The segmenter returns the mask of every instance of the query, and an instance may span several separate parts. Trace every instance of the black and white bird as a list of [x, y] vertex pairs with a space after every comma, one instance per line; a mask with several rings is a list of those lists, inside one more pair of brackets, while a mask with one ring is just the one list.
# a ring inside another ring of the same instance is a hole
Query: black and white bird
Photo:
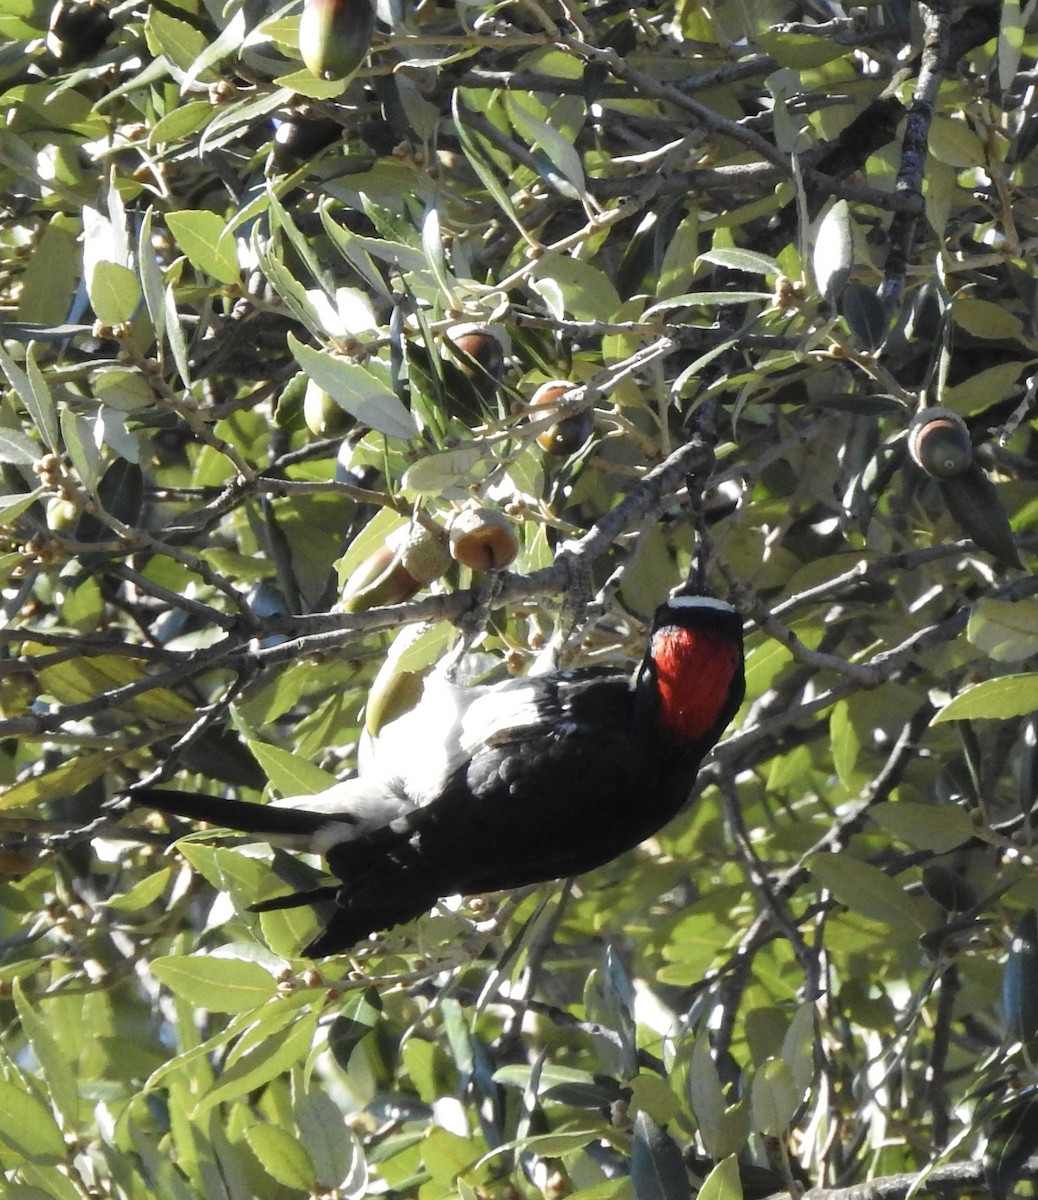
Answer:
[[433, 672], [416, 707], [383, 728], [362, 760], [359, 774], [314, 796], [289, 798], [266, 805], [148, 787], [131, 790], [131, 801], [183, 817], [252, 834], [276, 844], [321, 855], [339, 883], [258, 903], [258, 911], [334, 900], [332, 916], [302, 954], [316, 958], [343, 951], [367, 936], [414, 919], [444, 897], [503, 890], [584, 873], [611, 860], [657, 832], [686, 802], [701, 762], [736, 713], [744, 694], [742, 625], [732, 606], [681, 588], [655, 612], [645, 656], [634, 676], [610, 667], [588, 667], [464, 688]]

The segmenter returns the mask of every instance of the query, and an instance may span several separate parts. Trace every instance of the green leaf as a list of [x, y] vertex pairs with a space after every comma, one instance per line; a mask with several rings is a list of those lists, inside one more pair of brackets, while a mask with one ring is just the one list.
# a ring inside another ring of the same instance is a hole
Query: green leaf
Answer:
[[1020, 0], [1004, 0], [1001, 7], [999, 36], [997, 49], [998, 81], [1001, 89], [1006, 92], [1012, 85], [1018, 69], [1024, 44], [1026, 29], [1021, 8]]
[[420, 495], [440, 495], [453, 488], [465, 489], [475, 481], [473, 477], [477, 466], [483, 459], [486, 452], [483, 447], [471, 443], [457, 448], [426, 455], [410, 466], [403, 475], [402, 486], [408, 491]]
[[940, 403], [961, 415], [965, 416], [1000, 403], [1015, 395], [1019, 390], [1019, 381], [1028, 364], [1018, 361], [1007, 361], [980, 371], [971, 372], [969, 376], [956, 385], [945, 387], [941, 394]]
[[876, 293], [864, 284], [851, 280], [845, 286], [840, 297], [840, 310], [852, 335], [869, 350], [876, 350], [881, 346], [888, 332], [888, 318]]
[[467, 125], [463, 114], [469, 112], [461, 99], [460, 90], [455, 90], [451, 99], [454, 126], [466, 157], [492, 198], [517, 228], [524, 229], [513, 206], [509, 192], [501, 183], [484, 139]]
[[516, 93], [509, 91], [505, 93], [505, 106], [513, 126], [528, 144], [541, 150], [554, 168], [569, 185], [573, 196], [578, 198], [585, 194], [586, 187], [582, 162], [571, 138], [564, 137], [558, 130], [529, 111]]
[[59, 423], [57, 407], [45, 376], [36, 362], [37, 342], [30, 342], [26, 354], [26, 365], [29, 388], [29, 392], [25, 399], [27, 409], [45, 444], [52, 450], [56, 450], [60, 444]]
[[752, 291], [704, 291], [702, 292], [690, 292], [670, 297], [647, 308], [642, 316], [646, 319], [674, 308], [684, 308], [698, 306], [715, 306], [725, 304], [751, 303], [755, 301], [767, 301], [772, 299], [772, 293]]
[[694, 1043], [689, 1068], [687, 1085], [690, 1105], [697, 1124], [704, 1149], [709, 1156], [716, 1160], [722, 1157], [719, 1147], [726, 1104], [717, 1070], [711, 1053], [708, 1035], [700, 1032]]
[[857, 913], [887, 925], [904, 937], [916, 936], [922, 931], [923, 922], [915, 904], [898, 883], [873, 866], [855, 859], [846, 854], [820, 852], [810, 856], [807, 862], [808, 869], [818, 882], [832, 893], [838, 901]]
[[63, 442], [80, 481], [86, 489], [96, 496], [101, 470], [100, 453], [92, 435], [91, 427], [87, 420], [68, 407], [62, 407], [60, 414], [60, 426]]
[[739, 1171], [738, 1161], [734, 1153], [716, 1163], [698, 1191], [696, 1200], [743, 1200], [743, 1191]]
[[1038, 654], [1038, 601], [1028, 598], [1014, 602], [981, 597], [971, 611], [967, 629], [967, 639], [994, 660], [1000, 662], [1019, 662]]
[[272, 1124], [267, 1123], [251, 1125], [245, 1129], [245, 1140], [266, 1172], [277, 1182], [286, 1187], [309, 1192], [314, 1192], [317, 1179], [314, 1167], [305, 1149], [298, 1139], [286, 1130]]
[[365, 1167], [363, 1147], [353, 1130], [344, 1124], [342, 1112], [320, 1085], [304, 1090], [300, 1085], [300, 1071], [293, 1074], [293, 1112], [301, 1141], [313, 1165], [318, 1190], [331, 1191], [340, 1187], [349, 1192], [349, 1180], [364, 1175]]
[[833, 755], [833, 763], [841, 782], [847, 787], [852, 786], [853, 775], [861, 745], [861, 738], [851, 714], [851, 704], [846, 701], [839, 701], [834, 705], [830, 715], [829, 732]]
[[78, 1126], [80, 1105], [78, 1084], [70, 1052], [58, 1040], [59, 1028], [52, 1030], [47, 1021], [46, 1007], [39, 1013], [26, 999], [19, 980], [14, 980], [13, 995], [22, 1031], [27, 1038], [38, 1063], [51, 1099], [60, 1116], [65, 1129], [72, 1133]]
[[637, 1109], [646, 1113], [658, 1124], [664, 1125], [678, 1117], [681, 1107], [679, 1099], [668, 1083], [657, 1075], [643, 1072], [629, 1081], [633, 1102]]
[[458, 1176], [479, 1158], [479, 1146], [475, 1141], [434, 1125], [429, 1130], [423, 1142], [422, 1158], [425, 1166], [434, 1181], [444, 1187], [453, 1185]]
[[541, 295], [545, 284], [556, 289], [564, 311], [577, 320], [610, 320], [621, 306], [621, 301], [614, 285], [602, 270], [588, 263], [565, 255], [547, 254], [535, 263], [531, 276], [531, 287]]
[[290, 332], [288, 336], [289, 348], [302, 369], [342, 407], [362, 423], [387, 436], [410, 440], [418, 435], [418, 428], [412, 416], [391, 389], [365, 368], [344, 358], [306, 346]]
[[155, 55], [164, 55], [174, 67], [186, 72], [191, 69], [196, 59], [206, 50], [208, 43], [203, 34], [191, 24], [168, 15], [156, 7], [149, 5], [145, 25], [145, 33], [149, 47]]
[[833, 203], [819, 224], [813, 240], [812, 267], [818, 291], [834, 304], [839, 300], [854, 263], [854, 229], [847, 201], [841, 199]]
[[110, 709], [132, 711], [136, 720], [143, 718], [160, 723], [194, 720], [196, 709], [175, 693], [164, 688], [143, 688], [117, 702], [110, 699], [110, 693], [146, 682], [147, 677], [139, 661], [116, 654], [98, 654], [61, 661], [39, 669], [38, 676], [43, 687], [64, 705], [105, 699]]
[[816, 1010], [813, 1003], [804, 1003], [797, 1010], [784, 1037], [781, 1050], [781, 1058], [790, 1068], [794, 1087], [801, 1096], [806, 1096], [815, 1075]]
[[39, 805], [61, 799], [67, 799], [70, 794], [83, 788], [102, 775], [111, 767], [114, 755], [110, 752], [96, 752], [70, 756], [54, 768], [42, 774], [28, 776], [0, 791], [0, 811]]
[[1022, 917], [1014, 930], [1004, 971], [1002, 985], [1002, 1002], [1008, 1033], [1013, 1040], [1028, 1043], [1038, 1036], [1038, 912], [1031, 908]]
[[1021, 566], [1008, 516], [998, 490], [979, 465], [974, 461], [963, 475], [937, 481], [943, 499], [951, 516], [968, 537], [999, 561], [1010, 566]]
[[636, 1115], [631, 1150], [631, 1176], [638, 1200], [689, 1200], [692, 1194], [691, 1183], [679, 1148], [672, 1138], [643, 1111]]
[[225, 236], [226, 224], [217, 214], [206, 210], [183, 210], [166, 213], [165, 220], [180, 248], [195, 268], [224, 284], [238, 283], [240, 273], [234, 235]]
[[311, 1048], [318, 1021], [318, 1013], [312, 1012], [299, 1015], [290, 1028], [263, 1038], [223, 1071], [214, 1087], [199, 1101], [195, 1111], [198, 1116], [211, 1110], [215, 1105], [231, 1101], [266, 1084], [305, 1060]]
[[879, 826], [913, 847], [930, 850], [936, 853], [945, 853], [970, 840], [977, 831], [968, 814], [963, 809], [947, 805], [928, 804], [906, 801], [889, 801], [870, 806], [869, 815]]
[[68, 1156], [61, 1132], [51, 1112], [33, 1090], [3, 1078], [0, 1082], [0, 1141], [16, 1155], [34, 1164], [47, 1165], [65, 1162]]
[[349, 993], [329, 1030], [328, 1039], [329, 1048], [339, 1063], [345, 1068], [353, 1051], [362, 1039], [378, 1025], [382, 1017], [382, 1001], [375, 988], [363, 988]]
[[984, 681], [967, 687], [936, 714], [931, 723], [936, 724], [952, 720], [1005, 719], [1028, 715], [1038, 710], [1038, 674], [1014, 674]]
[[983, 143], [963, 117], [950, 117], [937, 113], [931, 122], [928, 135], [928, 148], [931, 154], [941, 162], [956, 168], [976, 169], [986, 163], [987, 157]]
[[255, 739], [248, 739], [246, 744], [266, 775], [271, 785], [280, 795], [288, 797], [315, 795], [328, 789], [338, 781], [332, 773], [323, 770], [305, 758]]
[[773, 30], [763, 30], [755, 39], [761, 51], [775, 59], [780, 65], [798, 72], [819, 67], [849, 53], [849, 47], [832, 38], [808, 33], [780, 32]]
[[129, 913], [139, 912], [157, 902], [165, 892], [173, 876], [173, 868], [165, 867], [142, 878], [127, 891], [111, 895], [105, 902], [106, 907]]
[[177, 106], [150, 129], [148, 139], [148, 145], [151, 150], [165, 143], [178, 142], [187, 138], [201, 129], [213, 119], [214, 107], [209, 100], [200, 100]]
[[[0, 526], [11, 525], [39, 499], [46, 494], [47, 489], [42, 486], [31, 492], [21, 493], [0, 497]], [[22, 558], [21, 554], [15, 552], [14, 561], [21, 562]], [[6, 556], [0, 556], [0, 562], [6, 563]], [[2, 433], [0, 433], [0, 443], [2, 443]]]
[[966, 296], [955, 298], [952, 308], [952, 315], [955, 323], [978, 338], [997, 340], [1019, 340], [1024, 332], [1021, 318], [1000, 303]]
[[[0, 345], [0, 365], [18, 399], [25, 408], [41, 433], [48, 448], [55, 450], [58, 444], [57, 415], [49, 393], [41, 379], [42, 387], [31, 379]], [[31, 463], [41, 456], [38, 445], [25, 435], [16, 430], [0, 428], [0, 461]], [[27, 367], [32, 357], [31, 344], [27, 352]]]
[[992, 1200], [1006, 1200], [1020, 1176], [1027, 1161], [1038, 1148], [1038, 1093], [1032, 1088], [1010, 1102], [990, 1128], [984, 1159], [984, 1179]]
[[41, 457], [43, 452], [41, 446], [26, 435], [17, 430], [0, 428], [0, 462], [25, 465], [30, 465], [34, 463]]
[[135, 274], [125, 266], [102, 259], [96, 263], [89, 279], [88, 292], [93, 309], [98, 319], [108, 327], [126, 323], [131, 320], [141, 299], [141, 289]]
[[756, 252], [732, 247], [721, 247], [708, 250], [699, 255], [697, 262], [709, 262], [736, 271], [765, 275], [779, 275], [784, 274], [778, 261], [770, 256]]
[[276, 984], [270, 973], [256, 963], [239, 959], [205, 956], [177, 956], [158, 958], [151, 963], [151, 970], [159, 981], [177, 995], [187, 999], [191, 1004], [211, 1012], [242, 1013], [258, 1007], [276, 995]]
[[443, 294], [444, 302], [448, 307], [457, 307], [456, 286], [447, 268], [439, 212], [435, 205], [431, 204], [426, 211], [421, 228], [422, 244], [429, 268]]
[[791, 1069], [782, 1059], [773, 1057], [767, 1060], [754, 1076], [751, 1091], [751, 1107], [753, 1127], [757, 1132], [767, 1136], [781, 1137], [788, 1134], [802, 1096], [795, 1083]]

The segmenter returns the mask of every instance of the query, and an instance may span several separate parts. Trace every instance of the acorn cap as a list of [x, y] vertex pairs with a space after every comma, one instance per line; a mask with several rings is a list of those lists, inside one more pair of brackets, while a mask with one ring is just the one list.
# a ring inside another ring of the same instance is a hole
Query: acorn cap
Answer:
[[518, 552], [518, 539], [511, 522], [499, 512], [481, 507], [462, 510], [454, 519], [449, 530], [450, 554], [457, 562], [474, 570], [500, 569], [509, 565], [515, 558]]
[[[423, 586], [440, 578], [449, 568], [451, 559], [445, 531], [436, 531], [416, 522], [406, 528], [406, 537], [400, 550], [400, 561], [411, 576]], [[388, 542], [394, 544], [392, 535]]]
[[925, 472], [936, 479], [948, 479], [963, 475], [969, 470], [973, 460], [972, 444], [968, 429], [962, 418], [952, 410], [941, 406], [932, 406], [921, 409], [914, 417], [908, 430], [908, 449], [911, 459]]

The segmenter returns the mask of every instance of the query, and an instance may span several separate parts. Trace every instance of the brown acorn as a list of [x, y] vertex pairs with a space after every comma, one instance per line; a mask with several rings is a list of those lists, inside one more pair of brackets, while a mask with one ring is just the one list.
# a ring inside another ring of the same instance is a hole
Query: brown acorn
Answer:
[[274, 136], [274, 161], [280, 169], [289, 170], [298, 162], [311, 156], [342, 137], [343, 126], [332, 118], [294, 114], [285, 118], [278, 123]]
[[59, 0], [51, 12], [46, 46], [62, 64], [71, 65], [83, 62], [91, 58], [101, 49], [115, 27], [107, 6], [101, 3], [79, 2], [72, 0]]
[[962, 418], [952, 410], [944, 407], [932, 406], [920, 410], [912, 420], [908, 433], [908, 451], [913, 461], [930, 476], [939, 479], [948, 479], [963, 475], [969, 470], [973, 460], [972, 445], [968, 429]]
[[[548, 453], [558, 456], [570, 456], [586, 443], [593, 429], [594, 420], [592, 410], [587, 410], [562, 418], [537, 436], [537, 443]], [[536, 391], [530, 401], [531, 408], [552, 404], [574, 386], [569, 381], [553, 380], [541, 385]]]
[[464, 509], [454, 519], [449, 530], [450, 554], [457, 562], [474, 570], [500, 569], [510, 564], [518, 554], [518, 540], [511, 522], [499, 512], [485, 508]]
[[[456, 325], [446, 332], [446, 337], [465, 358], [470, 360], [497, 384], [504, 376], [507, 354], [509, 349], [507, 335], [499, 327], [472, 323]], [[468, 362], [464, 361], [461, 366], [470, 374], [474, 373]]]
[[374, 31], [375, 13], [370, 0], [305, 0], [299, 26], [299, 50], [305, 65], [318, 78], [329, 80], [349, 77], [358, 69], [369, 51]]
[[449, 565], [450, 557], [444, 537], [417, 524], [395, 530], [381, 546], [365, 559], [349, 578], [342, 593], [342, 606], [346, 612], [362, 612], [374, 607], [405, 602], [423, 587], [443, 575]]

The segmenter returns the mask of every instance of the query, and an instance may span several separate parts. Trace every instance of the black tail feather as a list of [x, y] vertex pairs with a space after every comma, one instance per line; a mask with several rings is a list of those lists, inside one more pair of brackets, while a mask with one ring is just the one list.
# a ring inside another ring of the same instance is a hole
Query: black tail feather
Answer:
[[303, 809], [278, 807], [196, 793], [145, 787], [126, 792], [133, 805], [153, 808], [168, 814], [246, 833], [254, 833], [262, 837], [295, 836], [309, 836], [328, 825], [331, 819], [349, 821], [347, 816], [330, 818], [328, 814]]
[[302, 951], [304, 957], [318, 958], [345, 952], [369, 935], [407, 923], [425, 914], [436, 900], [424, 897], [420, 900], [398, 901], [377, 908], [367, 907], [355, 911], [347, 907], [337, 907], [324, 927]]
[[274, 911], [316, 904], [336, 899], [340, 889], [339, 885], [332, 885], [322, 886], [304, 891], [285, 894], [251, 904], [249, 908], [249, 912], [260, 913]]

